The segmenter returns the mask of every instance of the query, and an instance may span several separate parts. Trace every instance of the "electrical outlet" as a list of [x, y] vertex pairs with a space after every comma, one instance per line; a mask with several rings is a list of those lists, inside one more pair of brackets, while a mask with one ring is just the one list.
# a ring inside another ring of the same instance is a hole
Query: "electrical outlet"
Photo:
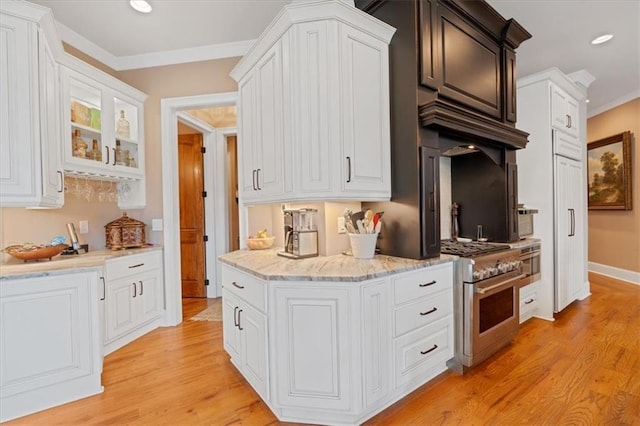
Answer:
[[80, 220], [79, 223], [79, 233], [82, 234], [86, 234], [90, 231], [88, 230], [89, 228], [88, 221], [86, 220]]
[[338, 219], [338, 234], [343, 234], [347, 233], [347, 230], [345, 224], [345, 219], [343, 216], [339, 216]]

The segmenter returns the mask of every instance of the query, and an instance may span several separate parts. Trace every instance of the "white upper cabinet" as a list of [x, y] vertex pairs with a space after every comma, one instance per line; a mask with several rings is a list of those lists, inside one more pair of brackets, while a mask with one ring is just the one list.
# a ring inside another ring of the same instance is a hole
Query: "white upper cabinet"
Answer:
[[243, 111], [243, 118], [240, 122], [239, 137], [247, 143], [241, 144], [241, 179], [242, 191], [245, 196], [245, 201], [256, 200], [264, 197], [279, 196], [283, 193], [283, 173], [282, 169], [283, 155], [282, 110], [282, 86], [281, 43], [278, 42], [264, 55], [254, 69], [239, 82], [239, 106]]
[[576, 139], [579, 135], [579, 103], [571, 96], [554, 84], [551, 84], [550, 88], [551, 92], [551, 123], [554, 128], [576, 137]]
[[395, 29], [341, 0], [328, 0], [324, 2], [303, 2], [287, 5], [249, 52], [230, 73], [239, 83], [240, 98], [238, 116], [241, 172], [240, 195], [245, 204], [318, 200], [389, 200], [391, 195], [390, 156], [388, 45]]
[[3, 3], [0, 12], [0, 109], [0, 205], [5, 206], [34, 207], [59, 207], [64, 203], [63, 178], [59, 150], [60, 137], [59, 116], [59, 71], [52, 49], [56, 46], [48, 41], [43, 28], [52, 25], [52, 17], [41, 8], [23, 4]]
[[142, 100], [116, 90], [86, 75], [63, 66], [61, 70], [62, 91], [63, 97], [62, 118], [63, 128], [62, 147], [65, 169], [70, 172], [83, 172], [113, 178], [140, 178], [144, 173], [144, 147], [142, 133], [143, 107]]

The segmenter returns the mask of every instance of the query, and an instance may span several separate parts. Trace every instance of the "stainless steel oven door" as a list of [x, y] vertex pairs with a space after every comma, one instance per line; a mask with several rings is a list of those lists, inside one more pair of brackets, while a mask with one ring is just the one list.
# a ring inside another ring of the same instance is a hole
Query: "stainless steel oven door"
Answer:
[[469, 314], [465, 321], [464, 341], [465, 357], [471, 366], [484, 360], [508, 343], [517, 333], [519, 326], [519, 281], [526, 276], [518, 271], [513, 272], [472, 284], [464, 283], [465, 314]]
[[541, 271], [540, 264], [540, 245], [534, 245], [534, 246], [523, 248], [521, 252], [520, 259], [522, 262], [522, 271], [525, 275], [525, 277], [522, 281], [523, 286], [539, 280]]

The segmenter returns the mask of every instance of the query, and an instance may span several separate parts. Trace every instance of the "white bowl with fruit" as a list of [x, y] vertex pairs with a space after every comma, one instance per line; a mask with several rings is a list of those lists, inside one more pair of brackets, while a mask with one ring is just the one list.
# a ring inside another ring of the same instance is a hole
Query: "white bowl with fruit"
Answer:
[[266, 228], [257, 232], [256, 237], [250, 236], [246, 239], [247, 247], [251, 250], [259, 250], [271, 248], [273, 245], [276, 238], [272, 236], [268, 236]]

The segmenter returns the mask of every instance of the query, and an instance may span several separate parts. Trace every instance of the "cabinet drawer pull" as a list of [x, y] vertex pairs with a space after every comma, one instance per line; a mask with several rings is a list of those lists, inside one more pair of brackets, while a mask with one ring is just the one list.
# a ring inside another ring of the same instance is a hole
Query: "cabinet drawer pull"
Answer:
[[114, 157], [113, 165], [115, 166], [116, 164], [116, 148], [114, 148], [116, 147], [112, 148]]
[[252, 184], [254, 192], [256, 189], [257, 191], [256, 182], [256, 172], [255, 168], [252, 172]]
[[241, 323], [240, 321], [241, 317], [240, 315], [243, 311], [244, 310], [240, 309], [238, 311], [238, 318], [237, 323], [238, 323], [237, 325], [239, 329], [239, 330], [243, 330], [242, 326], [241, 328]]
[[259, 180], [259, 174], [261, 170], [262, 169], [257, 169], [256, 172], [256, 184], [257, 190], [261, 190], [262, 188], [260, 187]]
[[140, 291], [139, 295], [142, 296], [143, 294], [143, 283], [140, 279], [139, 283], [140, 285]]
[[129, 269], [131, 269], [139, 267], [144, 266], [144, 263], [141, 263], [137, 264], [128, 266]]
[[527, 305], [534, 302], [536, 300], [532, 298], [529, 299], [524, 302], [524, 304], [528, 304]]
[[348, 156], [346, 157], [347, 163], [347, 178], [346, 182], [349, 183], [351, 182], [351, 160], [350, 156]]
[[108, 147], [104, 147], [106, 148], [106, 159], [105, 163], [107, 166], [110, 162], [110, 151]]
[[433, 280], [427, 283], [419, 284], [419, 287], [425, 287], [433, 285], [437, 283], [437, 281], [435, 280]]
[[133, 297], [134, 299], [137, 295], [137, 287], [135, 282], [132, 283], [134, 291], [133, 293]]
[[425, 351], [421, 351], [419, 352], [423, 355], [425, 355], [437, 349], [439, 345], [435, 344], [434, 343], [433, 347]]
[[237, 305], [234, 309], [234, 326], [238, 327], [237, 312], [239, 308]]
[[103, 293], [102, 298], [98, 299], [101, 301], [105, 300], [106, 298], [106, 286], [104, 277], [100, 277], [101, 281], [102, 281]]
[[420, 312], [421, 317], [422, 316], [425, 316], [432, 313], [437, 311], [437, 307], [435, 307], [433, 308], [428, 311], [424, 312]]
[[60, 193], [64, 192], [64, 179], [63, 172], [61, 171], [57, 171], [58, 174], [60, 178], [60, 189], [56, 192]]
[[237, 288], [242, 289], [246, 288], [245, 287], [238, 284], [234, 281], [233, 283], [232, 281], [232, 285], [236, 287]]

